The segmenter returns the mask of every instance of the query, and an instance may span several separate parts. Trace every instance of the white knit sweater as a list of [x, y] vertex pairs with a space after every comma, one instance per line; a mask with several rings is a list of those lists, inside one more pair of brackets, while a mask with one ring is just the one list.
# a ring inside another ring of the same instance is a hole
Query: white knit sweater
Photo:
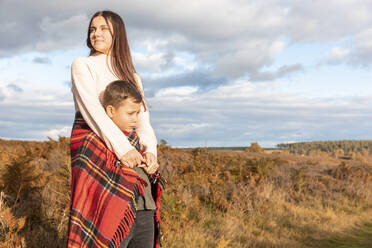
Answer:
[[[123, 132], [119, 129], [107, 115], [101, 103], [103, 91], [109, 83], [119, 79], [113, 74], [110, 61], [110, 57], [104, 54], [86, 57], [80, 57], [74, 60], [71, 67], [72, 85], [72, 90], [76, 111], [80, 111], [84, 119], [92, 130], [100, 137], [104, 140], [110, 150], [111, 150], [120, 158], [127, 152], [133, 148], [130, 144]], [[144, 145], [146, 152], [150, 152], [157, 156], [156, 148], [157, 142], [152, 126], [151, 128], [148, 107], [146, 112], [143, 107], [139, 115], [136, 130], [140, 139], [140, 143]], [[138, 86], [143, 91], [142, 81], [139, 76], [135, 74]]]

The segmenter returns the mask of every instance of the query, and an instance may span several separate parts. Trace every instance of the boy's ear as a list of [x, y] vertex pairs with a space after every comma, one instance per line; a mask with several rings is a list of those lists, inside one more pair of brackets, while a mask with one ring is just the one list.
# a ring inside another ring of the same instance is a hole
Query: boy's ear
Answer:
[[107, 114], [110, 118], [114, 118], [113, 117], [115, 113], [115, 108], [111, 105], [106, 106], [106, 110], [105, 108]]

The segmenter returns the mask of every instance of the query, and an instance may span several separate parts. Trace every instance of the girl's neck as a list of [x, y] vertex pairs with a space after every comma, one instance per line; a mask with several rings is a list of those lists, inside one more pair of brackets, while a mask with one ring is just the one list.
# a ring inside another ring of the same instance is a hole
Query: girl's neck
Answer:
[[99, 52], [96, 52], [91, 55], [93, 56], [100, 56], [107, 57], [105, 56], [110, 57], [111, 57], [111, 54], [107, 54]]

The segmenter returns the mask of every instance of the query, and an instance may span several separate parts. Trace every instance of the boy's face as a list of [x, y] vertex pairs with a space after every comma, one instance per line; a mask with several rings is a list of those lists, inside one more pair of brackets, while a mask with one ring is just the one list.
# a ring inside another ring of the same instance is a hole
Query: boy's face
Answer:
[[136, 127], [137, 122], [138, 118], [138, 115], [140, 111], [141, 104], [134, 101], [133, 98], [129, 98], [125, 100], [116, 108], [109, 104], [106, 108], [106, 112], [108, 115], [119, 128], [123, 131], [129, 132], [133, 130], [132, 129]]

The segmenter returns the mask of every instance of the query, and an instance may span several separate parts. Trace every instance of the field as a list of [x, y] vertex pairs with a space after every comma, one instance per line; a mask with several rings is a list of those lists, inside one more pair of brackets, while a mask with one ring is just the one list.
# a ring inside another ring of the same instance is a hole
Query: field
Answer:
[[[163, 144], [159, 146], [159, 160], [161, 171], [169, 183], [162, 199], [163, 205], [161, 211], [163, 219], [162, 229], [164, 237], [162, 242], [164, 247], [344, 247], [372, 247], [372, 157], [369, 152], [354, 156], [316, 150], [303, 154], [292, 154], [287, 151], [273, 152], [266, 152], [260, 149], [247, 149], [243, 151], [216, 150], [203, 148], [187, 149], [175, 149]], [[65, 138], [43, 142], [0, 141], [0, 247], [65, 247], [65, 242], [68, 216], [70, 180], [69, 140]]]

